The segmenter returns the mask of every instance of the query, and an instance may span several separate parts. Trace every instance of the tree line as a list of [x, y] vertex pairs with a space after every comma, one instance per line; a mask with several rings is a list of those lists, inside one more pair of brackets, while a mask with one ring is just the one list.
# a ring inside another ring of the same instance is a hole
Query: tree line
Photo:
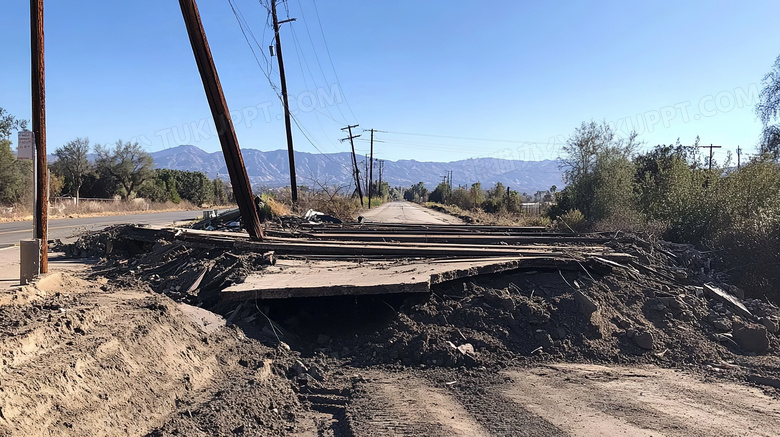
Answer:
[[[212, 180], [203, 172], [162, 169], [155, 169], [152, 156], [136, 142], [118, 140], [113, 146], [97, 144], [91, 147], [88, 139], [79, 137], [55, 149], [55, 160], [49, 164], [50, 175], [49, 186], [50, 197], [72, 196], [77, 204], [79, 198], [120, 198], [126, 200], [134, 198], [144, 198], [154, 202], [177, 202], [188, 201], [195, 205], [228, 204], [234, 203], [232, 190], [219, 178]], [[18, 159], [12, 150], [12, 134], [27, 127], [26, 121], [18, 119], [0, 107], [0, 204], [13, 205], [31, 202], [33, 185], [32, 165], [31, 161]]]
[[422, 181], [408, 188], [399, 189], [403, 194], [402, 196], [404, 200], [420, 203], [431, 202], [449, 205], [455, 205], [464, 210], [479, 209], [491, 213], [504, 213], [517, 214], [523, 212], [523, 204], [531, 202], [537, 203], [552, 202], [557, 188], [554, 184], [549, 190], [541, 190], [531, 194], [510, 189], [499, 181], [491, 188], [483, 189], [481, 182], [474, 183], [469, 186], [459, 186], [454, 188], [446, 182], [440, 182], [433, 191], [429, 192]]

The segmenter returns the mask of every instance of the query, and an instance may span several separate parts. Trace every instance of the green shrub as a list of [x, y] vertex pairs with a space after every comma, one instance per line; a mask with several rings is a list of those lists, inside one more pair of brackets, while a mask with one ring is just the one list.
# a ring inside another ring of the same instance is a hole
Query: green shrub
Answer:
[[563, 223], [562, 229], [567, 230], [573, 232], [582, 232], [586, 230], [587, 226], [587, 222], [583, 213], [577, 209], [573, 209], [568, 211], [562, 215], [558, 217], [558, 221]]

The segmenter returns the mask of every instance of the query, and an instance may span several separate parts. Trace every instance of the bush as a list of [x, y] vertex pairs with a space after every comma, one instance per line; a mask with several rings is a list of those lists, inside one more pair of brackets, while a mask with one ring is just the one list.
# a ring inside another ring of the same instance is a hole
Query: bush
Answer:
[[568, 211], [562, 215], [558, 217], [558, 221], [562, 222], [565, 225], [559, 228], [566, 230], [573, 232], [583, 232], [586, 230], [587, 224], [585, 217], [582, 212], [577, 209], [573, 209]]

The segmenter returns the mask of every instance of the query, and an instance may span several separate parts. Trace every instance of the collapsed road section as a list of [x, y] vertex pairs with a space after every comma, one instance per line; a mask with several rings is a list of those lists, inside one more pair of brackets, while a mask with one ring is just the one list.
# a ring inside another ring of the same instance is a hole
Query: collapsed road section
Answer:
[[[780, 432], [776, 388], [780, 386], [777, 332], [780, 310], [769, 302], [746, 298], [694, 247], [615, 234], [559, 234], [536, 228], [359, 223], [313, 224], [291, 219], [276, 225], [267, 223], [262, 242], [239, 232], [124, 226], [86, 235], [74, 243], [57, 248], [74, 257], [95, 256], [100, 260], [82, 279], [73, 278], [55, 290], [33, 293], [29, 304], [3, 306], [3, 383], [0, 392], [0, 431], [15, 434], [108, 435], [121, 428], [125, 434], [172, 435], [580, 435], [583, 429], [600, 429], [604, 434], [739, 435], [748, 429], [760, 436]], [[545, 395], [539, 384], [554, 386], [555, 399]], [[564, 418], [556, 409], [559, 401], [570, 406]], [[57, 369], [66, 379], [52, 378], [46, 368]], [[750, 427], [761, 416], [765, 432]], [[144, 421], [134, 418], [131, 410], [144, 411]], [[703, 420], [705, 414], [729, 419], [718, 421]], [[652, 394], [652, 399], [632, 397], [641, 392]]]
[[[636, 257], [606, 244], [618, 242], [600, 235], [568, 236], [546, 232], [541, 228], [521, 228], [484, 226], [355, 224], [321, 225], [305, 225], [295, 230], [267, 229], [264, 241], [250, 241], [247, 235], [241, 233], [152, 227], [127, 227], [117, 234], [125, 246], [165, 257], [174, 243], [179, 247], [221, 250], [236, 254], [262, 255], [258, 263], [276, 266], [249, 275], [241, 282], [220, 290], [224, 299], [268, 299], [325, 296], [430, 292], [432, 285], [465, 278], [508, 271], [545, 269], [570, 270], [625, 268], [636, 261]], [[206, 267], [192, 283], [182, 286], [190, 292], [196, 291], [211, 267]], [[103, 255], [108, 255], [115, 249], [113, 239], [110, 245], [106, 242]]]

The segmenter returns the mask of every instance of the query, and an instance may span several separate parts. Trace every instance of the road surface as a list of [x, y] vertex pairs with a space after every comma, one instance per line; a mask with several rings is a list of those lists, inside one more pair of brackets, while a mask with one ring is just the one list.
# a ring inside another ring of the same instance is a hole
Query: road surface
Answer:
[[[190, 220], [200, 215], [203, 210], [180, 211], [110, 216], [49, 220], [48, 239], [62, 239], [74, 236], [84, 231], [101, 229], [114, 224], [145, 224], [165, 226], [177, 221]], [[0, 248], [16, 244], [21, 240], [32, 238], [32, 221], [0, 223]]]
[[434, 224], [463, 224], [461, 220], [453, 216], [426, 208], [410, 202], [402, 201], [395, 201], [385, 203], [379, 206], [363, 212], [361, 215], [369, 222], [390, 223], [411, 223]]

